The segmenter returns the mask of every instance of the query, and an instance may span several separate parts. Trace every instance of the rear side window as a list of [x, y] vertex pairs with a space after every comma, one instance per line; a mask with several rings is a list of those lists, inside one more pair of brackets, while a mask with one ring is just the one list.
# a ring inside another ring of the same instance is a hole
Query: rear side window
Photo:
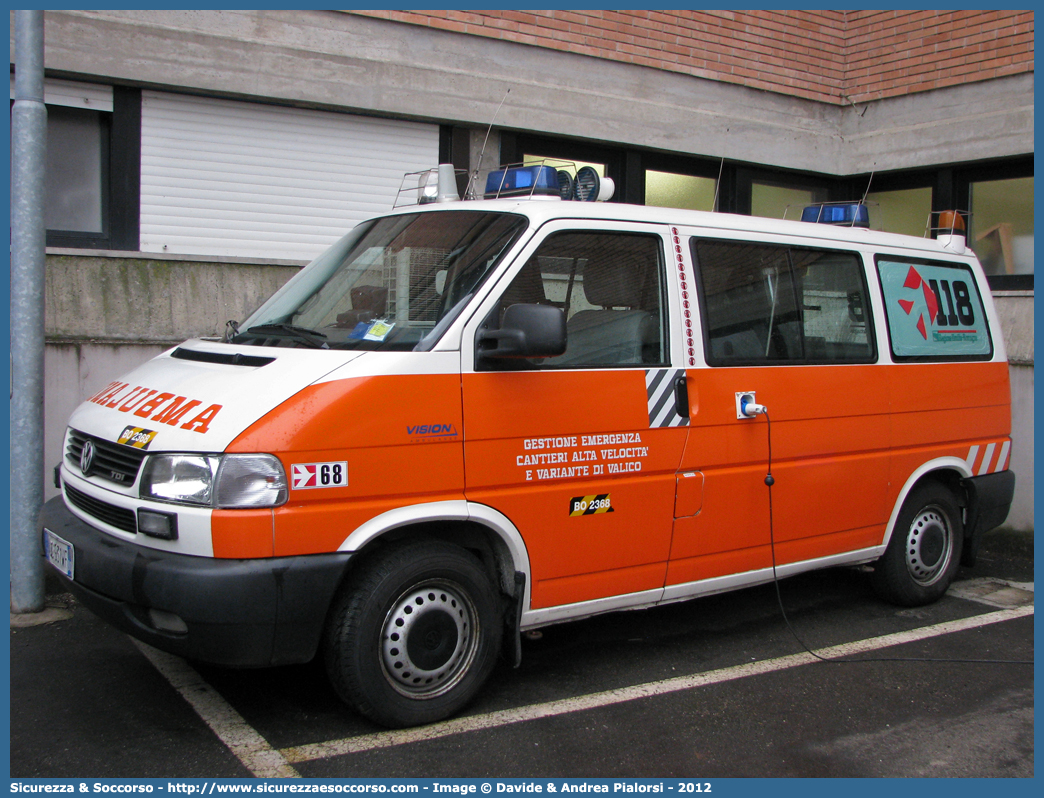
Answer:
[[955, 360], [985, 360], [992, 358], [992, 343], [984, 309], [972, 271], [968, 265], [888, 256], [877, 256], [876, 263], [884, 297], [892, 352], [896, 360], [950, 361]]
[[759, 243], [701, 239], [693, 241], [692, 250], [700, 281], [707, 362], [714, 365], [865, 363], [874, 361], [875, 355], [865, 279], [859, 256], [853, 253]]

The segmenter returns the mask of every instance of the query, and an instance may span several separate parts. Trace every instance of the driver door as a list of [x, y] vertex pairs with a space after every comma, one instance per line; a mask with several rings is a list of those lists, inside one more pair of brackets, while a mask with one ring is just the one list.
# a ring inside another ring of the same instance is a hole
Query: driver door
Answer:
[[[614, 225], [610, 231], [591, 222], [547, 225], [485, 303], [465, 335], [462, 384], [465, 438], [465, 478], [467, 499], [499, 509], [517, 527], [525, 541], [531, 564], [531, 609], [539, 609], [630, 594], [628, 604], [657, 600], [662, 592], [671, 545], [676, 475], [688, 427], [687, 411], [678, 412], [674, 385], [685, 373], [672, 367], [668, 284], [665, 273], [665, 232], [656, 225]], [[529, 360], [488, 358], [476, 353], [475, 340], [482, 330], [496, 329], [507, 307], [516, 303], [553, 305], [566, 314], [567, 346], [563, 355]]]

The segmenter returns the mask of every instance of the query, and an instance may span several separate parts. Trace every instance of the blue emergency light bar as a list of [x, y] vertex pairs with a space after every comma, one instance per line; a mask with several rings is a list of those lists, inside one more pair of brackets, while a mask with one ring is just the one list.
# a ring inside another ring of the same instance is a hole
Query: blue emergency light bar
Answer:
[[560, 186], [557, 171], [551, 166], [519, 166], [490, 172], [487, 178], [484, 198], [489, 199], [501, 197], [534, 196], [560, 196]]
[[838, 203], [836, 204], [824, 204], [808, 206], [802, 212], [801, 221], [806, 222], [819, 223], [843, 226], [870, 228], [868, 207], [861, 203]]

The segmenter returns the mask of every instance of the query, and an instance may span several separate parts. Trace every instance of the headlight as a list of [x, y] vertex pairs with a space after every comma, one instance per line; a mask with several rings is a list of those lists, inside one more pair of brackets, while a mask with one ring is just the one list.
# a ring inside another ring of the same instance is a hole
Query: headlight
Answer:
[[212, 500], [214, 478], [220, 462], [220, 457], [214, 456], [179, 454], [159, 454], [148, 457], [141, 479], [140, 497], [164, 501], [209, 506]]
[[285, 472], [279, 460], [271, 455], [247, 455], [233, 454], [224, 456], [217, 473], [214, 506], [223, 508], [267, 507], [281, 505], [287, 500], [288, 492]]
[[140, 496], [146, 499], [224, 508], [269, 507], [284, 504], [288, 496], [287, 482], [283, 468], [278, 459], [271, 455], [224, 455], [154, 454], [147, 458], [140, 485]]

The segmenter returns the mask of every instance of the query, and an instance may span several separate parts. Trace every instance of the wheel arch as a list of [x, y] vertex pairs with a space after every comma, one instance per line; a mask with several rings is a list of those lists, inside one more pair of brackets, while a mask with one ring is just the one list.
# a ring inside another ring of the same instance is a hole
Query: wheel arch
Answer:
[[940, 482], [951, 489], [959, 506], [964, 510], [967, 498], [961, 481], [974, 475], [967, 462], [956, 457], [945, 457], [932, 460], [923, 464], [910, 475], [899, 494], [890, 515], [882, 544], [885, 548], [889, 544], [899, 515], [907, 498], [916, 487], [927, 481]]
[[[366, 558], [371, 552], [390, 544], [416, 539], [438, 539], [453, 543], [476, 553], [495, 577], [498, 588], [524, 608], [529, 607], [531, 584], [528, 552], [520, 532], [507, 517], [489, 506], [462, 500], [452, 500], [399, 507], [378, 515], [361, 525], [347, 536], [337, 550], [355, 553], [352, 562]], [[524, 574], [524, 595], [517, 596], [517, 573]]]

